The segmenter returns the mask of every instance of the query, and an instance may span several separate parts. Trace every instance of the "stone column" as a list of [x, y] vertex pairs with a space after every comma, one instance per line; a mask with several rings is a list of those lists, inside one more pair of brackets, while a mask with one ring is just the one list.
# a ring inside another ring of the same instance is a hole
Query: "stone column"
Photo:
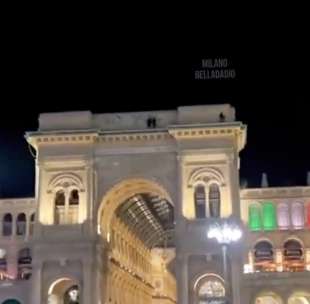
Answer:
[[93, 265], [92, 261], [84, 260], [83, 263], [83, 272], [82, 291], [82, 303], [96, 303], [95, 299], [93, 280], [94, 274], [93, 269]]
[[9, 276], [9, 277], [14, 279], [17, 278], [18, 274], [18, 258], [19, 250], [18, 246], [14, 245], [11, 245], [7, 254], [7, 272]]
[[97, 264], [95, 268], [96, 269], [97, 279], [97, 296], [99, 300], [99, 297], [102, 301], [102, 304], [107, 303], [109, 303], [109, 297], [112, 297], [112, 291], [113, 293], [112, 286], [112, 270], [108, 268], [109, 258], [109, 253], [106, 248], [105, 248], [101, 245], [97, 245], [96, 262]]
[[69, 218], [69, 203], [71, 191], [67, 188], [65, 190], [65, 198], [64, 215], [64, 223], [68, 224]]
[[183, 161], [182, 156], [178, 154], [177, 159], [177, 164], [178, 176], [176, 185], [176, 189], [177, 195], [176, 194], [177, 201], [175, 205], [176, 223], [176, 271], [177, 293], [177, 304], [188, 304], [189, 299], [188, 284], [188, 259], [187, 255], [183, 253], [183, 248], [182, 236], [185, 231], [185, 220], [183, 216], [183, 167], [182, 169]]
[[32, 287], [31, 291], [29, 295], [29, 303], [47, 303], [48, 297], [48, 295], [42, 295], [42, 264], [40, 263], [36, 264], [33, 264], [32, 275]]
[[235, 216], [240, 217], [240, 203], [239, 188], [240, 190], [239, 183], [239, 175], [238, 160], [239, 162], [238, 154], [235, 152], [229, 155], [228, 156], [228, 164], [229, 176], [226, 187], [230, 187], [230, 194], [231, 206], [232, 214]]
[[86, 219], [87, 227], [87, 231], [91, 233], [91, 235], [95, 235], [97, 232], [99, 223], [97, 223], [97, 218], [94, 212], [94, 205], [93, 207], [94, 202], [97, 198], [96, 195], [96, 191], [94, 183], [94, 178], [95, 174], [93, 161], [91, 159], [86, 161], [85, 169], [86, 173], [85, 172], [86, 179], [85, 184], [86, 184], [85, 188], [81, 193], [81, 197], [79, 207], [79, 223], [83, 223]]
[[237, 304], [241, 303], [240, 288], [241, 288], [240, 284], [242, 272], [242, 260], [238, 257], [234, 256], [232, 261], [231, 262], [231, 281], [230, 279], [231, 284], [232, 296], [231, 294], [233, 304]]
[[283, 257], [282, 250], [280, 249], [276, 249], [275, 255], [276, 269], [278, 272], [282, 272], [283, 270]]
[[188, 284], [189, 286], [188, 277], [188, 257], [185, 255], [178, 255], [177, 258], [176, 276], [177, 284], [177, 303], [180, 304], [190, 304], [188, 303], [189, 295], [189, 291]]
[[306, 262], [305, 260], [306, 267], [305, 267], [307, 271], [310, 271], [310, 248], [307, 248], [306, 251]]
[[248, 261], [249, 267], [248, 271], [252, 273], [254, 272], [254, 254], [252, 250], [250, 250], [248, 254]]
[[31, 218], [31, 214], [33, 213], [28, 213], [30, 214], [26, 214], [26, 227], [25, 240], [28, 241], [30, 236], [30, 232]]
[[0, 217], [0, 235], [3, 236], [3, 231], [4, 233], [3, 228], [3, 217], [4, 216]]
[[17, 231], [17, 214], [12, 214], [12, 219], [11, 226], [12, 224], [12, 228], [11, 232], [12, 230], [11, 238], [12, 240], [16, 239]]

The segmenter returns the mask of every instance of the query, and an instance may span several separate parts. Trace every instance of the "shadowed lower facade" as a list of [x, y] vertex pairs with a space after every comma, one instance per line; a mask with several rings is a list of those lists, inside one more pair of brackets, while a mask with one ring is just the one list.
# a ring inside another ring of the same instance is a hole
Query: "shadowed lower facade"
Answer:
[[[246, 145], [246, 126], [235, 120], [235, 110], [229, 104], [219, 105], [181, 107], [174, 111], [160, 111], [105, 114], [93, 114], [88, 112], [49, 113], [40, 115], [38, 131], [26, 133], [26, 139], [35, 151], [36, 181], [35, 198], [6, 199], [0, 200], [0, 303], [63, 304], [91, 303], [136, 304], [214, 304], [218, 303], [249, 304], [310, 304], [310, 186], [270, 188], [265, 175], [260, 189], [240, 189], [239, 180], [240, 152]], [[223, 246], [214, 239], [207, 239], [209, 226], [229, 220], [235, 223], [242, 231], [242, 238], [227, 246], [226, 269], [224, 265]]]

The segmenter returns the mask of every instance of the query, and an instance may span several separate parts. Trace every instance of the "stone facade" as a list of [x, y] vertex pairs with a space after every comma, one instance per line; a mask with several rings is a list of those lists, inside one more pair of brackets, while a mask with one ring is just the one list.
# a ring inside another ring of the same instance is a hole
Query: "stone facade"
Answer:
[[[40, 114], [38, 131], [26, 133], [26, 139], [36, 151], [36, 181], [35, 198], [2, 200], [0, 204], [2, 235], [0, 239], [0, 304], [12, 298], [24, 304], [61, 303], [135, 304], [206, 303], [262, 304], [274, 303], [283, 304], [309, 303], [310, 277], [310, 245], [308, 207], [310, 200], [310, 187], [272, 188], [239, 189], [239, 153], [246, 145], [246, 126], [235, 120], [235, 109], [228, 105], [179, 107], [176, 111], [160, 111], [129, 113], [95, 114], [88, 112], [52, 113]], [[223, 267], [223, 247], [214, 240], [206, 238], [209, 226], [231, 219], [242, 228], [243, 236], [241, 240], [230, 245], [227, 250], [227, 274]]]

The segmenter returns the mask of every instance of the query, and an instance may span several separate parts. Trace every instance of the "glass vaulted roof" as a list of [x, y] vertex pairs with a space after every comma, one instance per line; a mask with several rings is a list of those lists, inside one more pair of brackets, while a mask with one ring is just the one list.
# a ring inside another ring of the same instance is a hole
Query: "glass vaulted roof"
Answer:
[[138, 238], [143, 241], [146, 246], [150, 248], [153, 247], [170, 247], [174, 246], [174, 223], [173, 206], [167, 200], [160, 197], [145, 193], [136, 195], [128, 199], [121, 205], [120, 205], [116, 211], [116, 216], [120, 218], [121, 221], [125, 223]]

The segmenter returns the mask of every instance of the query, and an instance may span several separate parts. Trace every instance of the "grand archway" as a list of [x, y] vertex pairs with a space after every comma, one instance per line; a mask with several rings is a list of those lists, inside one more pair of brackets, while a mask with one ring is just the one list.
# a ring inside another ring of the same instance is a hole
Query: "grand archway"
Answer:
[[80, 290], [79, 285], [77, 281], [70, 278], [60, 278], [52, 283], [49, 288], [48, 293], [48, 304], [79, 304], [80, 302]]
[[137, 304], [160, 303], [164, 297], [167, 303], [174, 303], [176, 296], [175, 278], [169, 270], [169, 262], [173, 259], [174, 247], [174, 209], [170, 197], [163, 187], [152, 181], [141, 179], [130, 179], [115, 185], [104, 197], [98, 211], [98, 231], [106, 245], [108, 253], [101, 256], [107, 261], [102, 261], [108, 269], [104, 284], [106, 292], [101, 297], [102, 303], [133, 303]]

